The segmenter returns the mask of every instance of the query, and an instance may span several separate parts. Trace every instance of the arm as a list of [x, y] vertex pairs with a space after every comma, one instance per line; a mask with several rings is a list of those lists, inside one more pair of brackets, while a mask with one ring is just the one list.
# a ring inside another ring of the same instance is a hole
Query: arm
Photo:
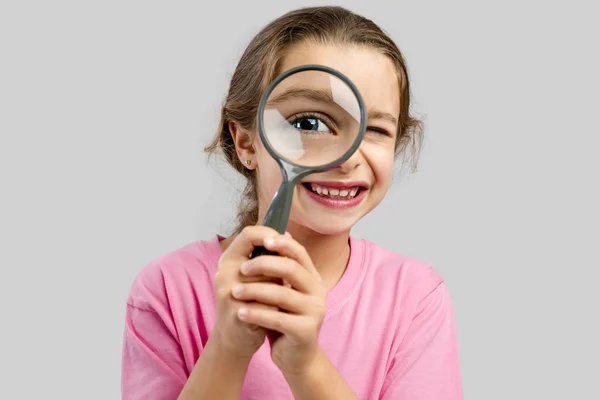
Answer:
[[221, 351], [217, 334], [211, 335], [188, 379], [179, 343], [169, 327], [169, 323], [163, 319], [156, 312], [128, 305], [126, 313], [126, 326], [124, 338], [122, 365], [122, 400], [186, 400], [239, 399], [241, 389], [250, 359], [246, 357], [233, 356]]
[[243, 356], [238, 356], [225, 352], [220, 345], [216, 335], [211, 335], [206, 345], [182, 391], [177, 400], [230, 400], [239, 399], [247, 369], [251, 358]]
[[390, 366], [382, 389], [381, 400], [409, 399], [414, 400], [463, 400], [463, 395], [453, 308], [448, 290], [444, 283], [440, 283], [433, 291], [420, 302], [410, 326]]
[[325, 354], [320, 350], [314, 362], [313, 366], [308, 369], [307, 373], [300, 375], [286, 375], [285, 377], [296, 400], [332, 400], [336, 399], [345, 400], [358, 400], [358, 398], [353, 392], [334, 366], [327, 358]]

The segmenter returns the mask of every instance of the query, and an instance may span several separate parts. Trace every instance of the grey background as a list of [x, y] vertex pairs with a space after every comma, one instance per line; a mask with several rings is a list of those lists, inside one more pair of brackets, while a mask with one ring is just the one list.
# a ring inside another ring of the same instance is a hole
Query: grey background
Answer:
[[[237, 201], [238, 181], [225, 166], [207, 164], [202, 148], [214, 133], [230, 75], [248, 41], [264, 24], [292, 8], [321, 3], [312, 1], [185, 2], [129, 1], [65, 2], [3, 1], [0, 5], [0, 265], [3, 273], [0, 282], [0, 399], [116, 399], [120, 397], [120, 361], [125, 299], [135, 275], [149, 260], [189, 242], [228, 232]], [[382, 205], [358, 225], [352, 233], [430, 263], [445, 277], [455, 304], [466, 399], [600, 399], [598, 262], [599, 222], [598, 94], [600, 90], [598, 44], [600, 34], [594, 2], [356, 1], [337, 2], [375, 20], [399, 45], [408, 61], [418, 114], [426, 116], [426, 143], [416, 175], [397, 175], [396, 183]]]

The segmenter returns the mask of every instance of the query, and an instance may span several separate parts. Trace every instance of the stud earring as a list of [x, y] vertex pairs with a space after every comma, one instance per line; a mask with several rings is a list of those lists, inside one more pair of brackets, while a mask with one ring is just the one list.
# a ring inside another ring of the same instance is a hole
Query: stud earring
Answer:
[[246, 166], [250, 166], [251, 162], [251, 160], [245, 160], [244, 162]]

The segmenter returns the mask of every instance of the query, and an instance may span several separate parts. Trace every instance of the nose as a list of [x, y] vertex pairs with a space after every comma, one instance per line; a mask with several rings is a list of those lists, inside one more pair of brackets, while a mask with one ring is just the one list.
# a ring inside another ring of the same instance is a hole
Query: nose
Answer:
[[346, 173], [350, 172], [354, 169], [361, 165], [363, 161], [363, 159], [360, 148], [359, 148], [345, 161], [338, 166], [338, 168], [340, 168], [342, 172]]

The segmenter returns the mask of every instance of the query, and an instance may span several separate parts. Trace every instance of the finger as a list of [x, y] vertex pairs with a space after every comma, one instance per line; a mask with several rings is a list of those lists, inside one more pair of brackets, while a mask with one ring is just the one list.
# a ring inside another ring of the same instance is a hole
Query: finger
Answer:
[[232, 295], [236, 300], [245, 301], [253, 301], [258, 303], [276, 307], [294, 313], [301, 314], [307, 312], [307, 301], [306, 296], [293, 289], [271, 283], [257, 282], [253, 283], [236, 285], [232, 290]]
[[277, 311], [257, 308], [250, 305], [249, 306], [238, 309], [238, 318], [243, 321], [266, 329], [275, 331], [285, 335], [295, 344], [300, 343], [310, 325], [308, 317]]
[[[236, 298], [233, 294], [233, 286], [234, 287], [241, 284], [236, 284], [234, 283], [232, 287], [228, 288], [220, 288], [217, 294], [223, 298], [227, 297], [225, 298], [232, 303], [232, 308], [236, 310], [240, 307], [244, 307], [251, 303], [255, 303], [256, 307], [275, 310], [279, 309], [278, 307], [267, 304], [250, 301], [244, 301]], [[272, 282], [271, 285], [275, 285]]]
[[248, 305], [248, 304], [252, 304], [253, 306], [254, 307], [267, 310], [271, 310], [276, 311], [280, 309], [276, 306], [270, 305], [268, 304], [251, 301], [247, 302], [239, 301], [240, 307], [244, 307]]
[[262, 282], [269, 282], [277, 284], [283, 284], [282, 280], [276, 277], [267, 276], [263, 275], [257, 274], [254, 276], [249, 275], [245, 275], [240, 272], [239, 275], [238, 280], [243, 283]]
[[310, 293], [314, 285], [314, 278], [308, 270], [304, 268], [296, 261], [290, 258], [285, 258], [278, 256], [261, 256], [248, 261], [242, 265], [241, 270], [242, 275], [250, 277], [261, 276], [274, 278], [278, 278], [289, 284], [294, 288], [303, 293]]
[[269, 227], [260, 225], [258, 226], [247, 226], [236, 236], [229, 246], [226, 252], [231, 252], [231, 254], [239, 255], [242, 259], [248, 259], [255, 247], [264, 246], [264, 238], [279, 236], [280, 234], [275, 230]]
[[239, 299], [234, 296], [233, 295], [233, 291], [231, 288], [228, 292], [228, 295], [231, 297], [233, 306], [232, 308], [237, 310], [237, 309], [241, 307], [245, 307], [249, 304], [253, 304], [257, 307], [267, 309], [276, 310], [280, 309], [276, 306], [274, 306], [269, 304], [261, 303], [250, 300], [250, 301], [246, 300], [246, 301]]
[[[237, 301], [238, 305], [234, 309], [240, 309], [238, 308], [246, 307], [250, 304], [252, 304], [252, 307], [256, 309], [268, 310], [275, 311], [279, 310], [278, 307], [273, 306], [265, 304], [254, 302], [250, 302], [246, 303], [246, 302]], [[253, 330], [264, 329], [261, 326], [244, 321], [236, 318], [239, 324], [245, 325]]]
[[291, 258], [297, 261], [302, 266], [308, 270], [314, 277], [321, 281], [321, 277], [320, 275], [314, 266], [310, 257], [304, 247], [290, 236], [282, 235], [275, 236], [266, 236], [263, 244], [266, 249], [276, 252], [281, 256]]

